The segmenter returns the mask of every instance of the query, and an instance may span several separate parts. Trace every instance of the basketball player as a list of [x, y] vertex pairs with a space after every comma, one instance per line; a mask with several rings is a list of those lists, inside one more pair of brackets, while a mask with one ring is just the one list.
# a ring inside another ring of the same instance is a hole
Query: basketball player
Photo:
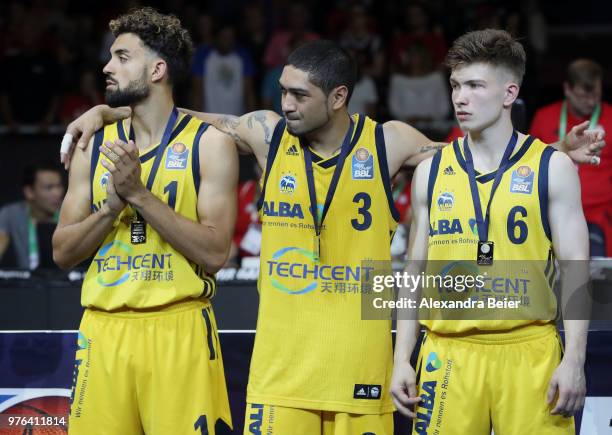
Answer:
[[83, 284], [82, 305], [86, 308], [79, 330], [69, 426], [71, 434], [159, 434], [214, 433], [218, 418], [232, 425], [215, 321], [210, 302], [216, 287], [213, 275], [227, 259], [236, 211], [237, 156], [231, 138], [189, 115], [179, 114], [173, 103], [172, 89], [188, 68], [192, 47], [191, 39], [178, 19], [143, 7], [111, 21], [109, 26], [116, 38], [111, 48], [111, 59], [103, 69], [107, 78], [106, 99], [111, 106], [130, 105], [132, 118], [108, 125], [96, 133], [88, 150], [77, 150], [70, 173], [69, 186], [54, 239], [54, 258], [60, 266], [67, 269], [94, 255]]
[[[454, 108], [460, 128], [468, 134], [417, 166], [413, 184], [414, 212], [408, 257], [417, 260], [478, 260], [478, 264], [508, 260], [522, 260], [525, 267], [537, 260], [546, 263], [553, 253], [559, 260], [588, 260], [588, 233], [580, 201], [580, 186], [575, 167], [568, 157], [534, 138], [514, 131], [511, 119], [511, 107], [518, 95], [525, 68], [525, 53], [522, 46], [505, 31], [488, 29], [469, 33], [456, 40], [447, 55]], [[413, 433], [489, 435], [492, 428], [496, 434], [574, 434], [573, 416], [583, 405], [585, 394], [584, 364], [588, 321], [565, 319], [565, 351], [563, 356], [554, 322], [554, 299], [548, 320], [443, 320], [428, 318], [419, 321], [427, 329], [418, 362], [419, 382], [410, 361], [420, 327], [416, 320], [399, 320], [391, 394], [399, 411], [415, 420]], [[528, 297], [549, 301], [553, 291], [545, 279], [546, 286], [529, 289]], [[460, 222], [467, 231], [439, 231], [441, 220]], [[470, 219], [474, 220], [475, 231], [469, 231]], [[448, 201], [437, 203], [442, 195]]]
[[[349, 55], [330, 41], [316, 41], [304, 44], [291, 54], [280, 79], [284, 118], [270, 111], [257, 111], [238, 117], [197, 113], [198, 117], [213, 124], [233, 138], [240, 152], [254, 154], [260, 166], [265, 169], [263, 191], [259, 205], [262, 219], [261, 271], [258, 287], [260, 294], [259, 318], [248, 387], [245, 434], [319, 434], [392, 433], [392, 413], [394, 409], [388, 389], [392, 371], [391, 326], [388, 321], [362, 321], [360, 294], [369, 290], [360, 286], [361, 277], [369, 272], [360, 263], [365, 259], [390, 260], [390, 241], [397, 222], [389, 179], [405, 163], [416, 164], [438, 146], [407, 124], [396, 121], [381, 124], [361, 115], [348, 116], [347, 107], [355, 81], [355, 66]], [[86, 135], [91, 125], [100, 125], [111, 116], [126, 116], [118, 111], [103, 112], [95, 108], [71, 125], [70, 132], [75, 136]], [[588, 160], [601, 144], [583, 131], [568, 136]]]

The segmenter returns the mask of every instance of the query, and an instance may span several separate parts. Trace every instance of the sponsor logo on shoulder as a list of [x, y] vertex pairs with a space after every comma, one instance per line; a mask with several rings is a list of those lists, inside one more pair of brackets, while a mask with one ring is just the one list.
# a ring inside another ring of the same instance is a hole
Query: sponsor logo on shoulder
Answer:
[[189, 152], [186, 146], [182, 143], [176, 142], [169, 147], [167, 151], [166, 162], [166, 169], [185, 169], [187, 165], [187, 159]]
[[370, 153], [366, 148], [360, 148], [355, 151], [352, 157], [352, 179], [356, 180], [360, 180], [373, 179], [374, 175], [374, 162], [373, 157]]
[[535, 172], [528, 166], [520, 166], [512, 172], [511, 180], [510, 193], [516, 193], [531, 194], [533, 189], [534, 176]]
[[355, 384], [354, 391], [354, 398], [359, 399], [377, 400], [381, 398], [381, 385], [359, 384]]

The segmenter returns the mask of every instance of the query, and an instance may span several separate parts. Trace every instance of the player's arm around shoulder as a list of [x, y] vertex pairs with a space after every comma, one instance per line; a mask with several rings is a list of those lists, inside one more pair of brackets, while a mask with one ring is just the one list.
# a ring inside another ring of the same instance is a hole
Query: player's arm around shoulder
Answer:
[[241, 116], [195, 112], [182, 109], [181, 110], [210, 124], [231, 137], [235, 144], [241, 154], [254, 154], [261, 168], [265, 168], [268, 151], [274, 130], [280, 119], [279, 115], [273, 111], [265, 110], [254, 111]]
[[[61, 207], [58, 224], [53, 237], [53, 251], [54, 261], [63, 269], [69, 269], [89, 257], [101, 243], [111, 229], [115, 218], [123, 208], [125, 204], [115, 195], [110, 194], [108, 199], [99, 210], [92, 214], [91, 207], [90, 180], [90, 165], [93, 137], [86, 149], [77, 148], [74, 153], [69, 173], [69, 179], [68, 188]], [[111, 179], [108, 184], [112, 185]]]
[[404, 122], [394, 120], [383, 123], [383, 128], [389, 171], [392, 177], [396, 174], [400, 167], [404, 165], [415, 166], [433, 155], [437, 150], [442, 148], [448, 144], [433, 142], [415, 128]]
[[112, 108], [107, 105], [98, 105], [91, 108], [68, 125], [60, 149], [60, 160], [64, 164], [66, 169], [69, 169], [75, 148], [86, 149], [91, 144], [91, 140], [95, 132], [106, 125], [119, 121], [131, 115], [131, 107], [120, 107]]
[[213, 127], [209, 127], [200, 140], [200, 169], [201, 183], [199, 187], [197, 209], [200, 223], [210, 233], [210, 239], [204, 249], [208, 250], [207, 271], [220, 269], [227, 259], [232, 239], [237, 211], [237, 187], [239, 168], [238, 156], [233, 140], [226, 134]]

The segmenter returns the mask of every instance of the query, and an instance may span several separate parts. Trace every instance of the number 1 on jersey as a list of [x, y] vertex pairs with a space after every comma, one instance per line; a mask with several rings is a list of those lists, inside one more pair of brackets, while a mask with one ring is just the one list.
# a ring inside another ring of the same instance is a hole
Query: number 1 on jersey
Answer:
[[178, 181], [173, 181], [166, 185], [164, 189], [164, 193], [168, 193], [168, 204], [170, 208], [175, 209], [176, 200], [178, 185]]

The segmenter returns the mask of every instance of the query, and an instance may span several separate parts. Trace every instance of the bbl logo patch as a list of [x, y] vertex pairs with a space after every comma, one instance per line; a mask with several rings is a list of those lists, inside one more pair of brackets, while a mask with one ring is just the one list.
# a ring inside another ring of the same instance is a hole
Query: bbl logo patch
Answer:
[[171, 145], [168, 149], [166, 159], [166, 169], [185, 169], [187, 165], [187, 159], [189, 151], [183, 143], [178, 142]]
[[533, 189], [534, 173], [529, 166], [521, 166], [512, 172], [511, 180], [510, 193], [516, 193], [531, 194]]
[[438, 196], [437, 203], [438, 207], [440, 211], [451, 211], [454, 205], [454, 194], [450, 192], [443, 192]]
[[296, 178], [292, 175], [284, 175], [281, 179], [279, 185], [279, 189], [281, 193], [288, 194], [293, 194], [296, 188]]
[[374, 175], [374, 166], [373, 157], [366, 148], [358, 148], [352, 158], [352, 178], [356, 180], [363, 179], [373, 179]]

